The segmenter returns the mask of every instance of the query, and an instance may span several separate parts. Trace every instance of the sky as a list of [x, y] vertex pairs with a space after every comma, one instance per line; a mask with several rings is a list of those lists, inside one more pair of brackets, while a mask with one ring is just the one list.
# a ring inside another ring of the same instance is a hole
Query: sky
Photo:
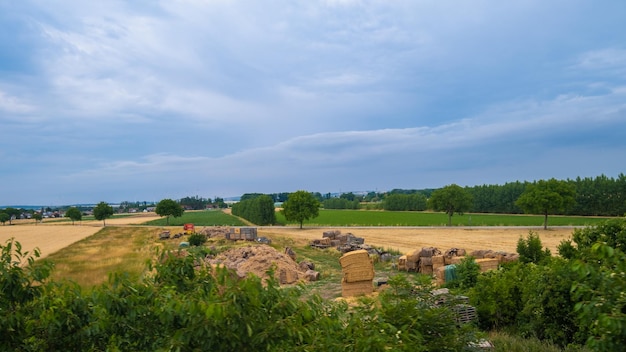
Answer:
[[44, 205], [172, 199], [195, 195], [206, 198], [239, 196], [245, 193], [275, 193], [302, 190], [325, 193], [437, 188], [452, 184], [468, 186], [557, 178], [616, 176], [626, 171], [626, 2], [622, 0], [593, 1], [573, 0], [538, 1], [353, 0], [269, 1], [185, 0], [86, 1], [78, 0], [0, 0], [0, 205]]

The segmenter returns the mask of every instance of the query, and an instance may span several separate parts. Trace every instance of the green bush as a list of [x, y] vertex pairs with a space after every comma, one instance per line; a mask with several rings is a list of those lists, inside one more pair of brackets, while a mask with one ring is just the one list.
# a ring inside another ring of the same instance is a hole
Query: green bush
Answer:
[[200, 246], [206, 243], [207, 239], [206, 235], [198, 233], [193, 233], [188, 237], [188, 241], [191, 246]]

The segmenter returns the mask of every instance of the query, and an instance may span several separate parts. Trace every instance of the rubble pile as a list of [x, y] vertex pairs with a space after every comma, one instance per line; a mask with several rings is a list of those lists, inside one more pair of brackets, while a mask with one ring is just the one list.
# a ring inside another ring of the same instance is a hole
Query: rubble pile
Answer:
[[316, 281], [319, 277], [319, 272], [315, 272], [313, 263], [307, 262], [297, 263], [295, 260], [295, 254], [290, 248], [288, 253], [282, 253], [270, 246], [261, 244], [233, 248], [219, 254], [213, 258], [206, 258], [207, 263], [211, 265], [220, 265], [233, 270], [240, 278], [244, 278], [249, 274], [253, 274], [266, 281], [269, 277], [268, 271], [274, 266], [274, 277], [278, 280], [281, 285], [288, 284], [292, 284], [302, 280], [307, 281]]

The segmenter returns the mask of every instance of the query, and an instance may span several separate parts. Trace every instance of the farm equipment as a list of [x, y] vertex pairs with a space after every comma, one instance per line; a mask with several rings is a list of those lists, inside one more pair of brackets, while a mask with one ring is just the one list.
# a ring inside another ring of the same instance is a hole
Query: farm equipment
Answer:
[[190, 223], [186, 223], [188, 224], [184, 224], [184, 234], [186, 235], [190, 235], [194, 233], [195, 233], [195, 228], [194, 224]]

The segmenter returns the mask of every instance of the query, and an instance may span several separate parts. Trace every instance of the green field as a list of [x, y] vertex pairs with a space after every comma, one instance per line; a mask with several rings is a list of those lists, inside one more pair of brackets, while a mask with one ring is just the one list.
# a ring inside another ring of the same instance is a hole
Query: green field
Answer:
[[[182, 216], [177, 218], [170, 217], [169, 222], [169, 226], [181, 226], [186, 223], [192, 223], [198, 226], [246, 226], [246, 223], [237, 217], [230, 215], [218, 210], [209, 210], [205, 211], [185, 211]], [[166, 219], [164, 216], [163, 218], [146, 222], [144, 225], [162, 226], [166, 226]]]
[[[320, 210], [319, 217], [303, 222], [307, 226], [445, 226], [448, 220], [447, 215], [443, 213], [421, 212], [406, 212], [351, 210]], [[544, 216], [536, 215], [483, 214], [465, 214], [463, 215], [453, 215], [452, 220], [452, 226], [543, 226]], [[579, 226], [592, 225], [606, 220], [606, 218], [592, 217], [548, 216], [548, 226]], [[277, 213], [277, 223], [283, 225], [299, 225], [295, 222], [288, 222], [281, 213]]]
[[[448, 219], [445, 213], [422, 212], [353, 210], [327, 210], [321, 209], [318, 218], [303, 222], [305, 226], [318, 226], [322, 227], [335, 226], [446, 226]], [[475, 214], [453, 215], [452, 220], [452, 226], [543, 226], [543, 216], [535, 215], [487, 214]], [[190, 211], [184, 212], [182, 217], [176, 218], [170, 217], [169, 222], [171, 226], [181, 226], [186, 223], [192, 223], [198, 226], [244, 226], [249, 225], [239, 218], [217, 210], [210, 211]], [[551, 215], [548, 219], [548, 226], [583, 226], [594, 225], [607, 219], [602, 217], [580, 217]], [[281, 213], [277, 211], [276, 216], [278, 225], [291, 226], [300, 225], [295, 222], [288, 222]], [[144, 225], [166, 226], [166, 218], [146, 222]]]

